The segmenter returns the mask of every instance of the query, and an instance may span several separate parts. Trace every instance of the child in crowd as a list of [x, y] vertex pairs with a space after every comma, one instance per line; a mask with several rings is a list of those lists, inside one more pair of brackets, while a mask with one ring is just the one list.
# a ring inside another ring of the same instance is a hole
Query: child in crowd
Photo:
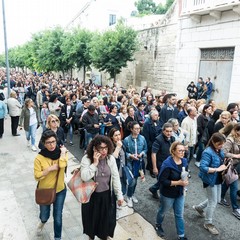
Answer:
[[46, 122], [48, 117], [50, 113], [49, 109], [48, 108], [48, 103], [46, 102], [44, 102], [42, 106], [41, 113], [41, 118], [43, 131], [47, 130], [46, 129]]

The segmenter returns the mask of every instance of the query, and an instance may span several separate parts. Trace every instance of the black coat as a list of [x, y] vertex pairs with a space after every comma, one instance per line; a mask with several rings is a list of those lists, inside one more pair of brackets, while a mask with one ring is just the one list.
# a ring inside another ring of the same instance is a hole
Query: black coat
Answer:
[[152, 148], [152, 145], [156, 138], [161, 132], [162, 128], [161, 130], [160, 122], [158, 121], [156, 121], [156, 126], [155, 126], [153, 121], [152, 120], [148, 118], [145, 122], [143, 126], [143, 129], [142, 134], [145, 138], [146, 139], [149, 151], [151, 152]]
[[66, 120], [72, 118], [70, 122], [71, 126], [72, 124], [73, 126], [74, 122], [76, 111], [74, 106], [71, 106], [70, 113], [69, 112], [69, 117], [67, 117], [67, 105], [64, 105], [61, 109], [60, 116], [59, 116], [61, 128], [62, 127], [66, 133], [68, 129], [68, 123], [67, 125]]

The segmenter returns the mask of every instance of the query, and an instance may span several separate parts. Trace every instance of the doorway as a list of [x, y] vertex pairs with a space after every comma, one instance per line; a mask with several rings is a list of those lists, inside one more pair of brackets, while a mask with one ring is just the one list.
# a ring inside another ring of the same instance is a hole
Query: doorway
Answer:
[[201, 56], [199, 70], [199, 74], [204, 80], [208, 77], [210, 77], [213, 84], [214, 91], [211, 98], [215, 100], [218, 106], [222, 107], [226, 107], [228, 103], [230, 86], [231, 82], [232, 70], [234, 54], [234, 48], [232, 47], [230, 48], [217, 48], [205, 49], [201, 49]]

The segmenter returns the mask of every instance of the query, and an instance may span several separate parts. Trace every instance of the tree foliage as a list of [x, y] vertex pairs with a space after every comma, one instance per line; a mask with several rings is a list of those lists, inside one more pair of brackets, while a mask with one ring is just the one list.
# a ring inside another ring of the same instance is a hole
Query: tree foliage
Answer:
[[152, 1], [154, 0], [137, 0], [139, 1], [135, 2], [135, 6], [137, 7], [139, 13], [142, 14], [146, 15], [153, 14], [155, 13], [156, 9], [156, 4]]
[[0, 54], [0, 67], [6, 67], [5, 58], [5, 54]]
[[76, 66], [79, 70], [83, 67], [88, 67], [91, 65], [90, 50], [90, 44], [92, 40], [93, 33], [87, 30], [83, 29], [76, 28], [71, 31], [72, 32], [67, 32], [62, 45], [61, 48], [62, 51], [64, 56], [64, 60], [68, 62], [72, 67]]
[[70, 69], [71, 67], [68, 62], [69, 61], [64, 61], [64, 58], [63, 53], [61, 47], [63, 43], [65, 35], [63, 29], [59, 27], [49, 30], [47, 30], [38, 34], [34, 37], [33, 44], [34, 53], [36, 54], [36, 62], [35, 66], [37, 70], [49, 72], [50, 71], [60, 71], [64, 72]]
[[137, 33], [132, 29], [126, 26], [122, 23], [118, 23], [115, 30], [109, 30], [101, 34], [96, 34], [94, 40], [92, 41], [90, 54], [92, 59], [93, 65], [101, 71], [105, 71], [109, 73], [111, 77], [115, 80], [116, 74], [120, 73], [122, 67], [127, 67], [127, 61], [133, 61], [133, 55], [137, 48]]
[[139, 1], [135, 2], [135, 6], [136, 6], [140, 15], [144, 15], [159, 14], [165, 14], [171, 6], [173, 4], [174, 0], [167, 0], [165, 5], [159, 4], [157, 6], [153, 0], [137, 0]]
[[[121, 72], [121, 68], [126, 66], [128, 61], [133, 61], [133, 55], [137, 48], [137, 42], [136, 38], [137, 34], [134, 30], [126, 26], [121, 22], [116, 27], [116, 29], [109, 30], [101, 34], [99, 33], [94, 33], [84, 29], [75, 28], [70, 31], [64, 31], [62, 28], [58, 27], [33, 34], [31, 40], [24, 45], [9, 49], [9, 59], [10, 67], [18, 67], [22, 68], [26, 67], [32, 70], [47, 72], [54, 71], [58, 72], [60, 71], [65, 72], [74, 68], [81, 69], [83, 68], [84, 75], [85, 77], [85, 70], [93, 64], [101, 71], [106, 71], [115, 79], [116, 74]], [[0, 64], [5, 67], [5, 58], [3, 54], [0, 59]]]

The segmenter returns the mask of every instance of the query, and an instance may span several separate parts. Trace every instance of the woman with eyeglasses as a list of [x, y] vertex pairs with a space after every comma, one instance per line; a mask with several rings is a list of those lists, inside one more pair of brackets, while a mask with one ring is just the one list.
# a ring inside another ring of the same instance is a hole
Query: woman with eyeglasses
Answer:
[[[34, 176], [38, 183], [38, 188], [42, 188], [46, 189], [50, 188], [54, 188], [57, 181], [56, 190], [56, 198], [53, 204], [52, 203], [53, 210], [54, 240], [61, 240], [62, 230], [62, 213], [65, 199], [66, 195], [66, 187], [64, 181], [64, 174], [68, 159], [67, 150], [63, 145], [60, 149], [57, 143], [57, 135], [51, 130], [47, 130], [42, 134], [41, 141], [44, 147], [39, 153], [36, 157], [34, 161]], [[42, 234], [43, 227], [44, 227], [50, 216], [51, 205], [40, 205], [40, 216], [39, 214], [40, 221], [37, 227], [37, 234], [38, 236]]]
[[99, 183], [89, 202], [82, 205], [82, 213], [83, 233], [89, 236], [89, 240], [93, 240], [96, 236], [101, 239], [106, 240], [110, 237], [113, 238], [116, 224], [116, 199], [119, 206], [121, 206], [123, 202], [123, 198], [119, 174], [115, 158], [112, 155], [114, 147], [112, 142], [109, 137], [102, 135], [96, 135], [88, 146], [87, 153], [82, 159], [80, 168], [82, 181], [89, 181], [93, 179]]
[[[32, 99], [28, 98], [25, 101], [25, 103], [21, 113], [20, 119], [20, 123], [19, 124], [21, 129], [23, 125], [26, 135], [28, 148], [29, 147], [31, 146], [32, 151], [36, 152], [37, 150], [36, 146], [35, 145], [36, 133], [38, 126], [38, 112], [36, 107]], [[30, 141], [31, 139], [31, 143]]]
[[188, 162], [186, 158], [184, 158], [185, 146], [180, 142], [176, 141], [171, 144], [170, 151], [171, 155], [163, 162], [158, 178], [161, 186], [160, 190], [161, 196], [161, 202], [160, 207], [157, 214], [156, 223], [156, 233], [162, 238], [165, 234], [163, 230], [162, 225], [166, 212], [173, 208], [175, 219], [175, 223], [179, 240], [188, 240], [185, 236], [184, 217], [183, 219], [184, 209], [184, 203], [185, 199], [184, 195], [185, 189], [184, 189], [189, 183], [187, 178], [183, 179], [181, 175], [183, 167], [187, 172], [188, 166]]
[[[62, 127], [60, 127], [60, 121], [56, 115], [52, 114], [50, 114], [47, 119], [46, 125], [46, 129], [49, 130], [51, 130], [56, 133], [57, 137], [57, 145], [60, 147], [64, 145], [65, 135], [64, 136], [64, 131]], [[41, 139], [38, 146], [39, 149], [43, 149], [44, 147], [45, 146], [41, 143]]]

